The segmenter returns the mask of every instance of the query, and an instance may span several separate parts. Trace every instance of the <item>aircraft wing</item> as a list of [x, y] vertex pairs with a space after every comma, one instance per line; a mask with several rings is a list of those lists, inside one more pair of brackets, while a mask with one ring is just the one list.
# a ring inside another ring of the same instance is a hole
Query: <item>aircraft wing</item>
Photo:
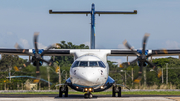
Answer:
[[[15, 49], [10, 49], [6, 48], [8, 49], [0, 48], [0, 54], [4, 54], [17, 55], [27, 55], [26, 52], [29, 52], [29, 49], [17, 49], [19, 50]], [[30, 54], [32, 54], [31, 52]]]
[[[0, 54], [4, 54], [17, 55], [21, 55], [28, 56], [33, 55], [33, 51], [36, 51], [33, 49], [8, 49], [0, 48]], [[43, 55], [46, 56], [72, 56], [74, 55], [70, 54], [70, 50], [66, 49], [55, 49], [49, 50], [47, 51], [43, 49], [38, 49], [43, 52], [44, 51], [45, 51], [47, 52]]]
[[[147, 55], [151, 56], [149, 55], [154, 56], [175, 56], [176, 54], [176, 56], [179, 55], [180, 55], [180, 50], [176, 49], [167, 49], [169, 50], [164, 49], [161, 49], [157, 50], [147, 50], [148, 54]], [[137, 56], [133, 53], [135, 52], [139, 52], [142, 50], [137, 50], [133, 51], [129, 50], [111, 50], [111, 53], [107, 55], [110, 56]]]
[[[46, 56], [73, 56], [73, 53], [70, 51], [75, 50], [79, 51], [81, 50], [83, 52], [83, 49], [52, 49], [48, 50], [41, 49], [39, 50], [45, 51], [47, 52], [43, 55]], [[17, 55], [23, 55], [28, 56], [33, 54], [34, 49], [16, 49], [0, 48], [0, 54], [4, 54]], [[148, 50], [147, 49], [148, 53], [147, 55], [156, 56], [169, 56], [180, 55], [180, 50], [176, 49], [170, 49], [168, 50], [162, 49], [158, 50]], [[127, 49], [113, 49], [109, 51], [107, 55], [110, 56], [137, 56], [133, 53], [138, 52], [142, 50], [136, 50], [132, 51]], [[91, 51], [91, 49], [84, 49], [84, 50]], [[97, 50], [104, 50], [102, 49], [94, 49]], [[92, 53], [94, 51], [93, 49]]]

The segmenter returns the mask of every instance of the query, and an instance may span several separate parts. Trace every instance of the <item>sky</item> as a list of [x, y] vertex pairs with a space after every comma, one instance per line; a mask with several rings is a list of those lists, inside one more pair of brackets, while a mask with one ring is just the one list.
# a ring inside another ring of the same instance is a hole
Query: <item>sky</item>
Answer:
[[[5, 48], [14, 48], [15, 43], [19, 43], [23, 48], [34, 48], [33, 43], [33, 36], [34, 32], [40, 32], [39, 39], [39, 48], [44, 48], [54, 43], [58, 43], [61, 41], [71, 42], [76, 45], [83, 44], [89, 45], [90, 39], [90, 17], [82, 14], [77, 15], [73, 14], [67, 15], [63, 14], [49, 14], [50, 9], [58, 11], [91, 11], [91, 4], [94, 3], [96, 11], [130, 11], [137, 10], [138, 14], [128, 15], [124, 15], [120, 14], [116, 15], [104, 15], [98, 16], [97, 14], [95, 19], [96, 29], [96, 48], [101, 49], [118, 49], [125, 48], [122, 43], [126, 39], [130, 45], [137, 49], [141, 49], [142, 45], [142, 40], [145, 33], [151, 33], [147, 43], [147, 49], [180, 49], [180, 27], [180, 12], [179, 14], [180, 7], [180, 0], [150, 0], [146, 1], [142, 0], [0, 0], [0, 47]], [[111, 60], [119, 62], [126, 61], [125, 57], [107, 57]]]

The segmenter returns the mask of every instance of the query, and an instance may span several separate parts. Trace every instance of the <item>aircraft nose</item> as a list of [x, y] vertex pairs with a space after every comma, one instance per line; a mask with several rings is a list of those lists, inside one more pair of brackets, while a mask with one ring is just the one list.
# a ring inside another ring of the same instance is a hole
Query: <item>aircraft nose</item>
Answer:
[[92, 87], [93, 85], [93, 87], [97, 86], [106, 82], [107, 75], [106, 74], [105, 69], [99, 68], [98, 67], [96, 68], [97, 67], [91, 68], [82, 68], [82, 66], [79, 70], [79, 68], [75, 68], [75, 69], [71, 71], [72, 79], [72, 83], [75, 84], [84, 86], [88, 86]]
[[102, 81], [104, 76], [102, 74], [101, 76], [101, 71], [97, 70], [92, 71], [88, 70], [90, 71], [82, 72], [80, 78], [81, 76], [81, 80], [83, 84], [84, 85], [89, 86], [93, 86], [101, 84], [103, 81]]
[[96, 74], [94, 73], [87, 73], [83, 75], [82, 78], [84, 80], [88, 82], [93, 82], [100, 77]]

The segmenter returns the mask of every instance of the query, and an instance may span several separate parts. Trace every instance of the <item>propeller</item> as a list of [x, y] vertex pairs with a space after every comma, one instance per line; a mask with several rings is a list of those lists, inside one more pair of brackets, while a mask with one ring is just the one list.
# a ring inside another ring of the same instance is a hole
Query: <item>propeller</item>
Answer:
[[[134, 48], [130, 46], [126, 40], [123, 42], [124, 46], [131, 50], [137, 57], [136, 59], [130, 62], [125, 63], [124, 65], [128, 65], [132, 64], [138, 61], [139, 65], [140, 69], [139, 67], [138, 78], [134, 80], [135, 83], [139, 83], [141, 81], [142, 77], [142, 75], [143, 67], [147, 65], [145, 64], [151, 65], [149, 66], [154, 68], [152, 69], [157, 69], [155, 65], [147, 60], [148, 57], [152, 55], [153, 54], [146, 54], [145, 50], [146, 46], [146, 43], [148, 38], [150, 34], [146, 33], [144, 36], [143, 41], [142, 48], [143, 46], [142, 51], [142, 53], [141, 54], [137, 52], [137, 51], [133, 49]], [[161, 77], [162, 72], [159, 70], [158, 73], [158, 77]], [[121, 69], [123, 66], [123, 65], [120, 65]]]
[[[48, 65], [52, 65], [52, 61], [51, 60], [47, 61], [43, 59], [43, 55], [47, 53], [48, 50], [53, 48], [55, 47], [59, 48], [60, 46], [57, 44], [50, 45], [48, 48], [41, 53], [39, 52], [38, 47], [38, 38], [39, 32], [35, 32], [34, 34], [34, 37], [33, 42], [34, 40], [35, 53], [33, 54], [30, 53], [25, 51], [25, 50], [24, 48], [22, 52], [30, 56], [32, 56], [32, 59], [31, 59], [27, 62], [25, 64], [24, 63], [22, 67], [27, 67], [27, 66], [31, 64], [29, 63], [33, 63], [34, 66], [36, 66], [36, 79], [32, 82], [37, 83], [38, 83], [40, 79], [40, 68], [39, 68], [42, 64], [42, 62], [44, 62], [48, 64]], [[19, 50], [17, 49], [22, 49], [22, 47], [16, 43], [15, 46], [16, 49]], [[16, 66], [14, 66], [15, 71], [19, 71], [18, 67]]]

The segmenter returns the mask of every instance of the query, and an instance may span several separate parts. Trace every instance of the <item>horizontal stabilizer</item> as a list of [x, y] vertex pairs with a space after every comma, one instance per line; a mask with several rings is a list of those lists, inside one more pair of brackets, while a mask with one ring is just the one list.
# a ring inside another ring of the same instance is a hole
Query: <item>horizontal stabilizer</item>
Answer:
[[55, 11], [49, 10], [49, 14], [90, 14], [92, 12], [90, 11]]
[[[135, 11], [95, 11], [95, 14], [137, 14], [137, 10], [133, 10]], [[55, 11], [49, 10], [49, 14], [89, 14], [92, 12], [90, 11]]]
[[130, 11], [96, 11], [95, 14], [137, 14], [137, 10], [132, 11], [134, 12]]

